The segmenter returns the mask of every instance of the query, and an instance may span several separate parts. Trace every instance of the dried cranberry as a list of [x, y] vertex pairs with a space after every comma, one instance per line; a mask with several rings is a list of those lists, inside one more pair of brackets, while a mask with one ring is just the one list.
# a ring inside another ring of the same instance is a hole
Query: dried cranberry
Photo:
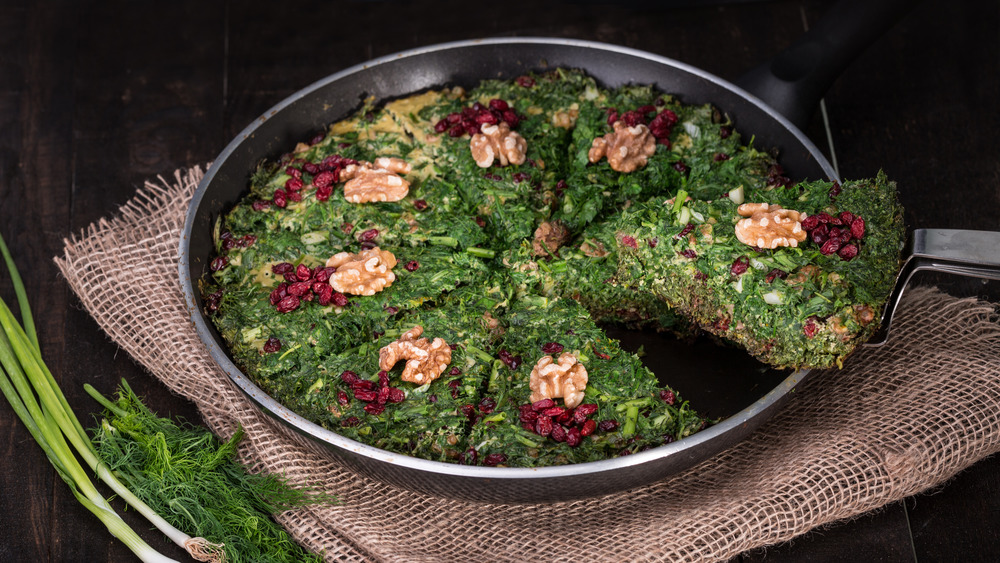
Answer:
[[803, 327], [803, 331], [807, 338], [813, 338], [816, 334], [818, 332], [818, 328], [816, 324], [816, 320], [817, 320], [815, 316], [810, 316], [807, 320]]
[[389, 386], [389, 379], [387, 370], [382, 370], [377, 373], [379, 387], [384, 388]]
[[610, 359], [611, 356], [607, 354], [599, 352], [600, 351], [594, 351], [594, 353], [598, 358], [606, 360]]
[[683, 162], [679, 161], [672, 165], [672, 167], [680, 173], [682, 174], [686, 174], [687, 173], [689, 169]]
[[291, 191], [287, 193], [287, 200], [294, 202], [298, 202], [302, 200], [302, 196], [301, 192], [295, 191]]
[[566, 442], [568, 446], [572, 447], [576, 447], [581, 443], [582, 439], [582, 433], [580, 429], [575, 427], [570, 427], [566, 432]]
[[314, 163], [308, 162], [303, 164], [303, 170], [311, 175], [316, 176], [320, 171], [320, 167]]
[[550, 433], [551, 438], [557, 442], [565, 442], [567, 439], [567, 432], [566, 428], [559, 424], [554, 424]]
[[437, 133], [442, 133], [448, 129], [449, 125], [447, 118], [443, 118], [437, 122], [434, 126], [434, 131]]
[[674, 404], [676, 399], [675, 395], [673, 391], [668, 389], [661, 389], [659, 392], [659, 398], [667, 404], [672, 405]]
[[289, 295], [282, 298], [275, 306], [278, 312], [287, 313], [296, 310], [300, 305], [300, 300], [297, 296]]
[[691, 259], [696, 259], [697, 257], [697, 252], [692, 249], [687, 249], [685, 250], [678, 253], [678, 254], [686, 258]]
[[865, 233], [865, 223], [864, 219], [857, 215], [850, 224], [850, 230], [852, 237], [859, 240], [863, 238]]
[[379, 393], [377, 390], [357, 389], [353, 390], [355, 398], [361, 401], [370, 403], [374, 401], [378, 398]]
[[301, 174], [302, 176], [301, 170], [292, 166], [287, 166], [284, 172], [291, 177], [301, 179]]
[[341, 421], [341, 426], [346, 427], [354, 427], [359, 426], [361, 422], [359, 418], [355, 416], [351, 416]]
[[337, 392], [337, 400], [340, 405], [346, 406], [350, 404], [350, 399], [346, 392], [341, 390]]
[[571, 424], [575, 416], [574, 409], [567, 409], [561, 414], [554, 418], [556, 422], [565, 425]]
[[546, 416], [554, 418], [558, 417], [564, 414], [567, 410], [563, 407], [557, 406], [552, 406], [541, 411], [540, 414], [542, 416]]
[[281, 189], [277, 189], [274, 194], [273, 199], [273, 204], [281, 208], [286, 207], [287, 203], [287, 195], [285, 191]]
[[625, 122], [629, 127], [633, 127], [640, 124], [645, 124], [646, 122], [645, 116], [636, 111], [627, 111], [621, 115], [621, 120]]
[[841, 186], [838, 181], [834, 181], [831, 186], [828, 193], [830, 199], [833, 200], [838, 196], [839, 196], [842, 190]]
[[689, 222], [678, 234], [674, 236], [675, 239], [679, 239], [685, 236], [690, 233], [694, 229], [695, 225]]
[[607, 123], [610, 126], [614, 124], [619, 118], [618, 112], [613, 108], [609, 108], [608, 112]]
[[470, 448], [458, 456], [461, 464], [466, 465], [476, 465], [478, 457], [477, 451], [473, 448]]
[[621, 239], [622, 244], [631, 248], [636, 249], [637, 245], [635, 238], [629, 235], [623, 235]]
[[385, 308], [384, 306], [384, 311], [390, 316], [394, 315], [398, 312], [398, 308], [394, 306], [386, 306]]
[[266, 353], [274, 353], [279, 351], [283, 347], [281, 342], [278, 338], [271, 336], [265, 343], [262, 350]]
[[210, 267], [211, 271], [216, 272], [225, 267], [228, 263], [228, 258], [224, 256], [219, 256], [212, 260]]
[[539, 412], [552, 407], [556, 405], [553, 399], [546, 398], [535, 402], [531, 404], [531, 407], [534, 411]]
[[488, 111], [482, 111], [476, 115], [474, 119], [477, 124], [481, 126], [485, 124], [493, 125], [498, 123], [499, 119], [492, 113]]
[[346, 385], [352, 386], [359, 382], [360, 380], [359, 376], [354, 372], [350, 370], [346, 370], [340, 374], [340, 378]]
[[360, 248], [363, 250], [369, 250], [376, 247], [377, 243], [373, 241], [366, 241], [361, 243]]
[[582, 424], [586, 421], [588, 417], [596, 413], [598, 409], [598, 405], [585, 403], [576, 407], [574, 411], [574, 423], [578, 425]]
[[317, 267], [313, 274], [313, 278], [316, 282], [321, 283], [327, 283], [331, 276], [337, 269], [333, 267]]
[[271, 305], [277, 305], [278, 302], [287, 295], [288, 283], [281, 283], [273, 290], [271, 292], [269, 296], [269, 301]]
[[284, 185], [285, 189], [288, 193], [292, 193], [297, 192], [302, 189], [304, 184], [302, 180], [294, 177], [287, 180]]
[[371, 415], [376, 416], [382, 413], [385, 409], [385, 405], [373, 402], [365, 405], [364, 409], [366, 413]]
[[378, 393], [376, 401], [378, 404], [383, 405], [387, 403], [390, 392], [390, 387], [382, 387], [378, 389]]
[[342, 293], [338, 292], [334, 292], [331, 297], [331, 302], [334, 306], [339, 307], [345, 307], [348, 302], [347, 296]]
[[650, 248], [655, 248], [658, 244], [658, 238], [654, 237], [647, 239], [647, 243]]
[[829, 237], [829, 233], [830, 229], [827, 224], [820, 224], [819, 226], [813, 229], [810, 233], [810, 238], [814, 243], [819, 244], [823, 244]]
[[530, 179], [530, 175], [524, 172], [518, 172], [513, 174], [512, 178], [515, 183], [520, 183]]
[[451, 137], [459, 137], [465, 134], [466, 130], [465, 128], [460, 122], [451, 126], [448, 130], [448, 135]]
[[252, 203], [252, 209], [255, 211], [263, 211], [269, 208], [272, 202], [265, 200], [257, 200]]
[[502, 453], [493, 453], [486, 455], [483, 461], [483, 465], [493, 467], [505, 463], [508, 459], [506, 455]]
[[858, 247], [853, 244], [848, 244], [843, 246], [839, 249], [838, 254], [843, 260], [850, 260], [857, 256], [858, 252]]
[[810, 231], [816, 228], [820, 224], [819, 218], [815, 215], [810, 215], [801, 220], [801, 226], [805, 231]]
[[356, 391], [360, 390], [365, 391], [378, 391], [378, 385], [374, 381], [363, 379], [359, 379], [351, 385], [352, 390]]
[[460, 374], [461, 374], [461, 372], [460, 368], [456, 367], [452, 367], [449, 371], [449, 375], [456, 376]]
[[527, 88], [531, 87], [535, 85], [535, 80], [529, 76], [524, 75], [516, 77], [515, 81], [519, 86]]
[[479, 411], [484, 414], [488, 414], [492, 413], [495, 409], [497, 404], [496, 400], [491, 397], [485, 397], [479, 402], [478, 407]]
[[598, 423], [598, 429], [604, 432], [611, 432], [617, 430], [619, 424], [616, 420], [608, 419], [609, 420], [604, 420]]
[[379, 230], [373, 228], [362, 232], [358, 237], [358, 242], [369, 242], [374, 240], [379, 234]]
[[657, 117], [664, 119], [668, 127], [673, 127], [678, 122], [678, 118], [677, 114], [673, 111], [669, 109], [666, 109], [659, 113]]
[[719, 135], [721, 139], [725, 139], [729, 137], [732, 133], [732, 128], [729, 126], [721, 126], [719, 130]]
[[509, 109], [502, 112], [502, 120], [508, 124], [511, 129], [516, 129], [518, 126], [521, 119], [515, 111]]
[[554, 425], [550, 417], [539, 416], [535, 423], [535, 432], [542, 436], [549, 436], [552, 432], [555, 425]]
[[557, 354], [563, 351], [564, 346], [558, 343], [554, 342], [548, 342], [542, 346], [542, 352], [546, 354]]
[[422, 199], [418, 199], [413, 201], [413, 207], [419, 211], [422, 211], [426, 209], [428, 205], [426, 201]]
[[498, 352], [498, 358], [511, 370], [516, 370], [518, 366], [523, 362], [521, 356], [515, 356], [505, 349], [503, 349]]
[[302, 297], [311, 290], [311, 286], [310, 282], [296, 282], [289, 285], [287, 290], [288, 294], [297, 297]]
[[336, 182], [337, 176], [333, 172], [327, 171], [322, 171], [313, 178], [313, 184], [317, 189], [321, 188], [325, 188]]
[[430, 394], [427, 399], [429, 403], [434, 403], [438, 402], [438, 398], [436, 394]]
[[481, 228], [483, 228], [486, 226], [486, 222], [484, 218], [480, 216], [476, 216], [475, 219], [476, 224]]
[[825, 255], [829, 255], [834, 253], [838, 251], [841, 247], [841, 243], [839, 239], [831, 237], [827, 241], [823, 243], [820, 249], [820, 252]]
[[452, 398], [457, 398], [459, 394], [459, 390], [460, 380], [452, 380], [448, 385], [451, 389], [451, 394]]
[[746, 272], [749, 266], [749, 259], [745, 256], [740, 256], [733, 262], [730, 268], [730, 272], [732, 276], [737, 276], [741, 275]]
[[534, 424], [537, 420], [539, 416], [538, 413], [530, 408], [530, 405], [527, 405], [528, 409], [526, 410], [522, 408], [519, 414], [519, 421], [522, 423], [530, 423]]
[[765, 281], [770, 284], [776, 278], [784, 279], [787, 278], [788, 272], [775, 268], [770, 271], [765, 277]]
[[586, 420], [580, 427], [580, 432], [581, 436], [585, 437], [591, 435], [597, 429], [597, 425], [596, 421], [592, 420]]
[[713, 159], [715, 162], [719, 162], [728, 160], [731, 158], [728, 154], [720, 152], [721, 153], [716, 153], [713, 155]]

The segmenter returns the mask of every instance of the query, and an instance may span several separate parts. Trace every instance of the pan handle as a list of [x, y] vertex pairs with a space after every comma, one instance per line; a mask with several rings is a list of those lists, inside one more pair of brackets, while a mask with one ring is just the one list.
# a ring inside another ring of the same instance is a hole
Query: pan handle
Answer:
[[736, 84], [758, 97], [799, 128], [804, 129], [823, 96], [835, 80], [849, 64], [916, 4], [919, 0], [840, 0], [826, 13], [818, 23], [772, 59], [749, 71], [737, 80]]
[[919, 271], [932, 271], [991, 280], [1000, 280], [1000, 232], [986, 231], [935, 229], [918, 229], [913, 232], [912, 251], [903, 266], [884, 310], [880, 327], [866, 344], [875, 346], [883, 344], [886, 340], [894, 312], [911, 277]]

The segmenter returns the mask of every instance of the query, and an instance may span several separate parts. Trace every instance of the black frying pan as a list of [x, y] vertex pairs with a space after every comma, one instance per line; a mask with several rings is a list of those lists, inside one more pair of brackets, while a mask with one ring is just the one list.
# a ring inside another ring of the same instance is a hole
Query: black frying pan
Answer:
[[[424, 460], [384, 451], [345, 438], [297, 416], [265, 394], [234, 365], [219, 334], [202, 313], [202, 298], [196, 286], [213, 254], [212, 227], [215, 219], [246, 193], [249, 173], [261, 159], [277, 157], [303, 138], [352, 112], [367, 95], [383, 100], [442, 85], [473, 86], [484, 78], [513, 78], [529, 70], [557, 67], [583, 68], [605, 86], [648, 82], [690, 104], [712, 103], [730, 116], [741, 133], [755, 136], [755, 146], [776, 149], [788, 174], [797, 179], [836, 177], [833, 167], [790, 120], [751, 93], [699, 69], [646, 52], [593, 42], [557, 39], [515, 38], [458, 42], [425, 47], [377, 59], [337, 73], [293, 94], [251, 124], [221, 153], [200, 184], [192, 200], [181, 239], [180, 278], [192, 320], [214, 359], [236, 384], [265, 411], [320, 444], [362, 474], [399, 486], [439, 496], [494, 502], [533, 502], [565, 500], [607, 494], [647, 484], [703, 461], [743, 439], [788, 400], [791, 390], [808, 376], [808, 370], [791, 373], [767, 369], [739, 351], [722, 348], [708, 341], [682, 342], [661, 334], [619, 330], [610, 332], [628, 348], [645, 347], [647, 364], [706, 415], [723, 419], [720, 423], [680, 441], [625, 457], [590, 463], [532, 469], [467, 466]], [[848, 62], [859, 50], [854, 40], [867, 41], [892, 20], [893, 10], [883, 5], [864, 22], [835, 13], [828, 30], [814, 30], [792, 47], [788, 65], [779, 58], [749, 74], [747, 83], [762, 95], [776, 94], [773, 102], [803, 121], [825, 88], [814, 84], [832, 80], [838, 71], [825, 70]], [[854, 29], [841, 44], [815, 41], [845, 27]], [[818, 55], [819, 71], [802, 72], [804, 59]], [[821, 54], [832, 46], [839, 54], [834, 58]], [[866, 2], [849, 2], [863, 8]]]

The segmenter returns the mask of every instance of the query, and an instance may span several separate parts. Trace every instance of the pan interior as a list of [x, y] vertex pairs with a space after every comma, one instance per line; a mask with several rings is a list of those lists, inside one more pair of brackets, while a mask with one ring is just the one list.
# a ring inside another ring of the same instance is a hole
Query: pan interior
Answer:
[[[181, 281], [195, 327], [218, 363], [259, 405], [286, 420], [297, 418], [263, 395], [235, 366], [221, 337], [203, 315], [198, 281], [205, 273], [213, 251], [212, 224], [246, 192], [250, 173], [261, 160], [276, 158], [300, 140], [345, 116], [369, 95], [383, 101], [442, 85], [472, 86], [485, 78], [513, 78], [527, 71], [558, 67], [582, 68], [606, 87], [631, 83], [655, 84], [662, 91], [676, 95], [685, 103], [711, 103], [731, 116], [736, 126], [747, 137], [754, 136], [754, 147], [779, 151], [784, 167], [796, 179], [833, 177], [832, 169], [819, 152], [797, 129], [747, 93], [698, 69], [660, 57], [616, 46], [552, 39], [501, 39], [440, 45], [402, 53], [349, 68], [307, 87], [270, 109], [249, 126], [222, 152], [196, 191], [181, 238]], [[615, 461], [612, 466], [646, 466], [620, 482], [605, 478], [610, 465], [604, 462], [578, 465], [593, 466], [595, 479], [605, 479], [586, 490], [588, 495], [617, 491], [682, 470], [738, 442], [768, 415], [773, 413], [798, 381], [805, 376], [766, 368], [742, 352], [702, 337], [688, 342], [663, 333], [609, 327], [609, 335], [620, 340], [627, 350], [644, 349], [643, 362], [707, 416], [724, 421], [692, 437], [642, 454], [641, 460]], [[553, 500], [579, 497], [580, 483], [562, 489], [556, 480], [549, 483], [538, 494], [540, 483], [520, 490], [516, 484], [496, 489], [494, 500], [530, 501], [533, 497]], [[369, 459], [356, 462], [365, 473], [397, 482], [398, 465], [409, 465], [419, 472], [436, 471], [435, 463], [397, 455], [389, 472]], [[440, 473], [497, 477], [496, 468], [470, 467], [441, 469]], [[551, 473], [559, 479], [565, 472], [584, 475], [591, 471], [589, 468], [542, 468], [530, 478], [545, 479]], [[355, 459], [366, 457], [366, 445], [342, 455]], [[296, 429], [314, 437], [325, 435], [299, 422]], [[432, 493], [442, 493], [432, 482], [421, 489]], [[374, 455], [385, 461], [384, 451]]]

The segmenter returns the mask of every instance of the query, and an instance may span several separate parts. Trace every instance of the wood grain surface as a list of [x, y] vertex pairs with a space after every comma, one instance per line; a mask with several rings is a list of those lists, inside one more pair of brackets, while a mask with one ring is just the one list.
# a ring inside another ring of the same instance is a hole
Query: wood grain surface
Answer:
[[[372, 58], [431, 43], [490, 36], [547, 36], [581, 38], [624, 45], [672, 57], [730, 80], [784, 48], [832, 4], [817, 0], [761, 2], [631, 2], [622, 4], [525, 2], [504, 3], [359, 1], [214, 2], [36, 1], [0, 2], [0, 228], [25, 276], [46, 358], [80, 419], [92, 426], [97, 406], [81, 389], [86, 381], [108, 395], [123, 377], [160, 414], [200, 420], [192, 404], [170, 393], [106, 337], [73, 296], [52, 262], [66, 238], [116, 211], [146, 179], [212, 160], [238, 131], [284, 97], [329, 74]], [[825, 99], [825, 118], [818, 111], [805, 131], [837, 163], [843, 178], [871, 176], [881, 169], [898, 182], [908, 226], [1000, 230], [1000, 4], [993, 2], [922, 2], [853, 63], [832, 86]], [[788, 543], [740, 555], [740, 561], [993, 561], [1000, 549], [1000, 459], [988, 458], [944, 486], [850, 521], [819, 529]], [[132, 561], [135, 557], [75, 500], [5, 403], [0, 406], [0, 562]], [[1000, 302], [999, 284], [937, 277], [931, 280], [955, 295], [983, 295]], [[125, 516], [153, 546], [179, 559], [183, 554], [129, 511]], [[13, 295], [7, 276], [0, 276], [0, 295], [9, 302]]]

